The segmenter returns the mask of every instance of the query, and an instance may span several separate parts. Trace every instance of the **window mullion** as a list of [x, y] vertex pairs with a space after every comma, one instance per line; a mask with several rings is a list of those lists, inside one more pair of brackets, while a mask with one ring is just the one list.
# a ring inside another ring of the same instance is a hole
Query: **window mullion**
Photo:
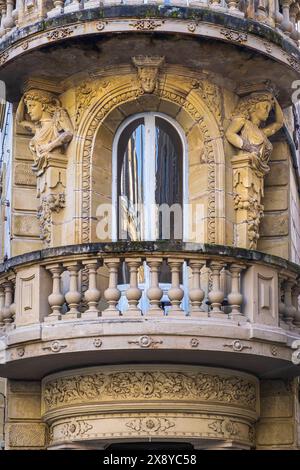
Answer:
[[156, 150], [155, 127], [155, 114], [147, 114], [145, 117], [145, 133], [146, 135], [144, 161], [144, 193], [145, 197], [144, 202], [144, 240], [156, 240], [156, 224], [154, 223], [155, 213], [155, 166]]

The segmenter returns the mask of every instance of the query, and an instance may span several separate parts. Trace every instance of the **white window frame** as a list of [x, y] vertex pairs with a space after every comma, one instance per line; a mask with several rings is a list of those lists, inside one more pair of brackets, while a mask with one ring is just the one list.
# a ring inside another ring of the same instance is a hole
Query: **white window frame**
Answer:
[[[133, 115], [126, 119], [119, 127], [116, 132], [113, 143], [112, 158], [112, 241], [118, 241], [118, 146], [120, 137], [125, 128], [136, 119], [143, 118], [145, 125], [145, 156], [144, 161], [146, 174], [150, 176], [152, 182], [151, 186], [153, 190], [149, 192], [149, 186], [145, 192], [145, 205], [151, 208], [151, 204], [155, 204], [155, 158], [152, 157], [155, 155], [155, 117], [159, 117], [170, 123], [176, 130], [181, 140], [182, 146], [183, 157], [182, 166], [182, 185], [183, 221], [182, 240], [187, 242], [188, 238], [188, 162], [187, 140], [184, 132], [178, 123], [170, 117], [162, 113], [156, 112], [145, 112]], [[145, 241], [157, 240], [154, 232], [156, 228], [154, 224], [148, 223], [144, 220], [145, 224], [144, 237]]]

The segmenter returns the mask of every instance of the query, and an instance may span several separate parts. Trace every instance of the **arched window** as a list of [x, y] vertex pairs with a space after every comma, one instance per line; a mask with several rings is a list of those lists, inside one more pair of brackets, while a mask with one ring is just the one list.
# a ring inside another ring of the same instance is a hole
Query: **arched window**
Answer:
[[184, 202], [186, 198], [186, 187], [184, 173], [184, 166], [186, 147], [184, 135], [175, 121], [159, 113], [144, 113], [132, 117], [126, 120], [117, 131], [114, 143], [113, 156], [113, 206], [118, 209], [113, 231], [113, 239], [138, 240], [183, 239], [184, 215]]

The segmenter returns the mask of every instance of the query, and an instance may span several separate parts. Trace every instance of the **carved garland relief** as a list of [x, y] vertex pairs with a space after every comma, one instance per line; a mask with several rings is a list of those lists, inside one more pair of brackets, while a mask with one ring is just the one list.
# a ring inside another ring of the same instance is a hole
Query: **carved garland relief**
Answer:
[[99, 403], [114, 400], [170, 400], [201, 401], [237, 405], [255, 411], [256, 407], [256, 385], [244, 377], [212, 375], [207, 373], [187, 373], [171, 371], [144, 371], [138, 372], [130, 369], [130, 371], [86, 374], [75, 375], [70, 377], [63, 377], [44, 383], [43, 390], [43, 401], [46, 412], [61, 407], [87, 402], [95, 402]]

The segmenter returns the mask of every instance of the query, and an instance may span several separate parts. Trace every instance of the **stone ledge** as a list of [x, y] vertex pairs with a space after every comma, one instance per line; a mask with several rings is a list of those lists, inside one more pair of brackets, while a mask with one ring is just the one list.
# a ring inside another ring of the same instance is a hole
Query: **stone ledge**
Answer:
[[57, 257], [64, 257], [76, 255], [86, 255], [88, 254], [101, 256], [111, 254], [119, 255], [130, 254], [150, 256], [153, 254], [162, 253], [165, 257], [169, 253], [176, 253], [186, 257], [196, 254], [213, 256], [211, 255], [221, 256], [227, 258], [232, 258], [239, 260], [264, 263], [282, 269], [291, 270], [300, 276], [300, 266], [283, 258], [253, 250], [249, 250], [230, 246], [211, 244], [203, 244], [184, 242], [157, 241], [155, 242], [124, 242], [92, 243], [75, 245], [71, 245], [40, 250], [13, 257], [0, 265], [0, 275], [20, 266], [40, 262], [60, 261]]

